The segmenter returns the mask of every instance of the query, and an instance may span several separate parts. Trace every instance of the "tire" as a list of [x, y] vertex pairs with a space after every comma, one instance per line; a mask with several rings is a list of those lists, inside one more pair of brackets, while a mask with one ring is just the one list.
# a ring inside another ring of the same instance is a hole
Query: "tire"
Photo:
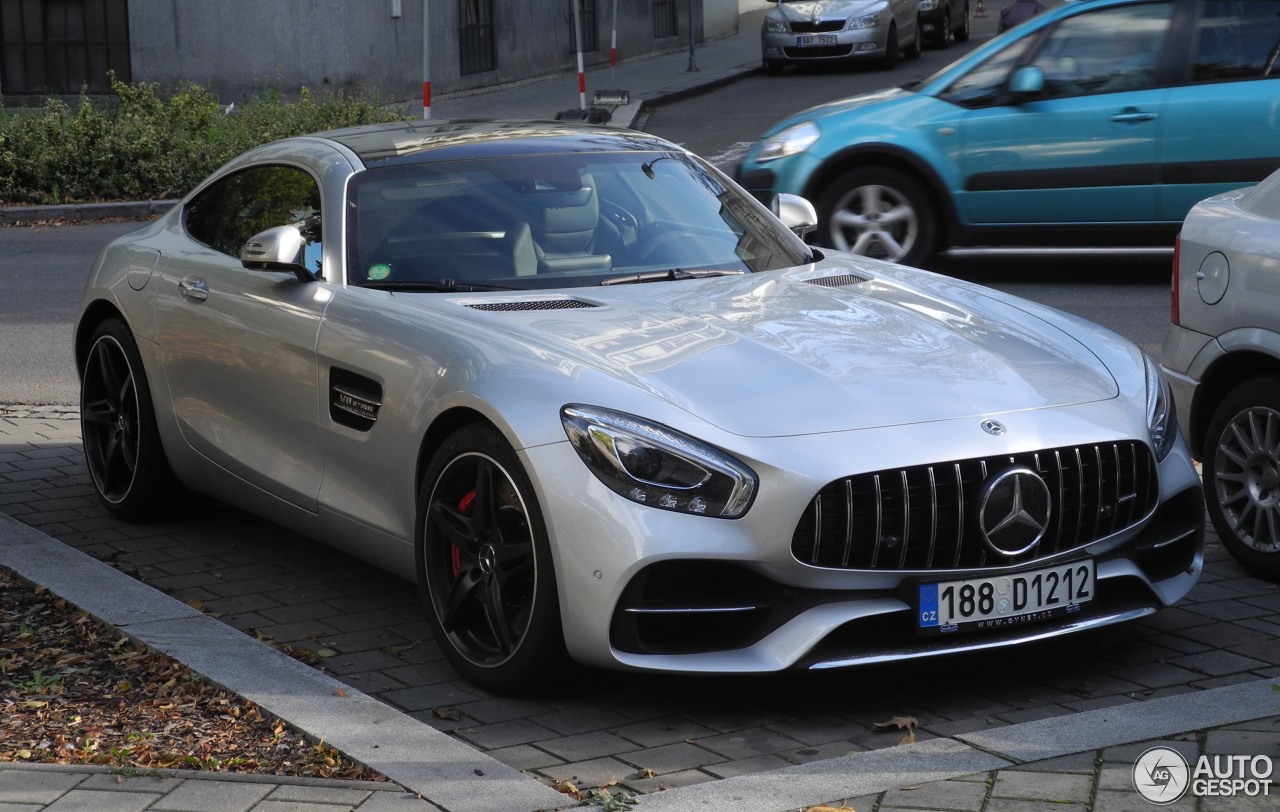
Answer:
[[922, 54], [923, 26], [921, 19], [917, 16], [917, 23], [915, 37], [911, 45], [903, 51], [908, 59], [916, 59], [920, 58]]
[[966, 2], [963, 7], [962, 15], [960, 25], [953, 30], [953, 34], [955, 42], [964, 43], [970, 39], [970, 17], [968, 3]]
[[945, 49], [949, 48], [953, 41], [953, 34], [951, 26], [951, 12], [950, 7], [947, 7], [941, 16], [942, 23], [938, 34], [936, 38], [936, 44], [939, 49]]
[[891, 70], [896, 66], [900, 50], [896, 26], [891, 26], [886, 41], [886, 51], [880, 61], [880, 67], [884, 70]]
[[1280, 582], [1280, 378], [1261, 376], [1246, 381], [1230, 391], [1215, 411], [1209, 425], [1202, 454], [1204, 487], [1209, 515], [1225, 547], [1240, 564], [1256, 576]]
[[530, 481], [509, 445], [489, 426], [477, 423], [461, 428], [447, 438], [428, 465], [419, 494], [416, 554], [419, 586], [434, 633], [449, 662], [470, 682], [495, 693], [516, 694], [544, 687], [564, 676], [569, 666], [560, 619], [556, 582], [546, 530]]
[[931, 257], [938, 237], [937, 217], [931, 201], [921, 185], [911, 176], [891, 168], [859, 167], [837, 178], [821, 195], [818, 202], [819, 223], [815, 238], [826, 246], [866, 256], [917, 266]]
[[94, 331], [81, 375], [81, 428], [85, 455], [92, 482], [104, 507], [115, 516], [130, 521], [164, 518], [174, 511], [176, 498], [182, 491], [166, 458], [158, 432], [152, 396], [137, 346], [128, 327], [118, 319], [112, 318], [101, 323]]

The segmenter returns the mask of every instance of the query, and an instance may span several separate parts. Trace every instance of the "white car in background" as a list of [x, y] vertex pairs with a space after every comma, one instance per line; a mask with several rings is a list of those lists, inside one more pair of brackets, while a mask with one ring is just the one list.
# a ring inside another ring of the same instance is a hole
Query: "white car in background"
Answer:
[[762, 21], [762, 58], [766, 71], [773, 73], [788, 65], [809, 65], [838, 63], [873, 62], [885, 69], [894, 68], [901, 53], [914, 60], [921, 55], [924, 34], [919, 0], [778, 0]]
[[1179, 417], [1195, 457], [1203, 461], [1203, 479], [1210, 516], [1225, 546], [1247, 569], [1270, 580], [1280, 580], [1280, 175], [1278, 171], [1256, 186], [1210, 197], [1192, 208], [1184, 222], [1175, 256], [1172, 290], [1172, 324], [1162, 351], [1162, 362], [1172, 377]]

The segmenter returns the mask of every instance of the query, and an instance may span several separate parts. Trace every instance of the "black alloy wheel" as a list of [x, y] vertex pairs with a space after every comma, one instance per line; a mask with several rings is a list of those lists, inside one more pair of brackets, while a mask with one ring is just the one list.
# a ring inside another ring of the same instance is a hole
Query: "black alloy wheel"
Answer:
[[174, 505], [174, 498], [180, 489], [169, 466], [160, 441], [151, 394], [136, 343], [127, 327], [120, 320], [108, 319], [96, 329], [82, 367], [81, 394], [81, 427], [85, 457], [92, 480], [101, 502], [114, 515], [129, 520], [141, 520], [166, 514]]
[[479, 686], [500, 693], [520, 693], [540, 687], [559, 677], [567, 662], [560, 622], [556, 584], [545, 527], [528, 478], [508, 445], [492, 428], [474, 423], [451, 434], [433, 458], [424, 477], [419, 503], [418, 575], [429, 619], [444, 653], [461, 674]]

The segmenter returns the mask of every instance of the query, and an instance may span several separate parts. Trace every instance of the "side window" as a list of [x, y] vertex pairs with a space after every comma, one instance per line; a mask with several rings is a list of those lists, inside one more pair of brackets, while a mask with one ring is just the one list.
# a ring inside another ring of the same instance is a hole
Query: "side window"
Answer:
[[986, 106], [994, 102], [1003, 88], [1009, 73], [1024, 53], [1033, 37], [1023, 37], [995, 54], [959, 78], [939, 96], [943, 99], [965, 107], [974, 108]]
[[321, 239], [320, 190], [311, 175], [301, 169], [285, 166], [264, 166], [247, 169], [222, 179], [200, 193], [187, 206], [183, 214], [184, 227], [194, 239], [222, 253], [238, 258], [245, 242], [255, 234], [275, 226], [294, 225], [299, 227], [306, 241], [302, 259], [310, 269], [318, 274]]
[[1273, 78], [1280, 75], [1280, 0], [1217, 0], [1203, 3], [1203, 16], [1197, 22], [1195, 59], [1192, 65], [1192, 81], [1198, 83], [1216, 82], [1243, 79]]
[[1161, 2], [1105, 9], [1064, 19], [1053, 29], [1031, 63], [1045, 73], [1045, 97], [1066, 97], [1140, 89], [1154, 86], [1156, 65], [1171, 24], [1173, 3]]

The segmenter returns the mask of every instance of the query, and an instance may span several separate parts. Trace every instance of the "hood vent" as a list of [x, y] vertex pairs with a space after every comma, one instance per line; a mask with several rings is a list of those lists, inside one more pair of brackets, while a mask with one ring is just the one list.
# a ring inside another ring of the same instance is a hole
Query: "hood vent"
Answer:
[[867, 279], [862, 277], [850, 274], [840, 274], [804, 280], [804, 281], [810, 284], [827, 287], [841, 287], [865, 283]]
[[464, 306], [474, 309], [483, 311], [498, 312], [539, 311], [588, 308], [593, 308], [597, 305], [574, 299], [551, 299], [545, 300], [514, 301], [487, 303], [469, 303]]

